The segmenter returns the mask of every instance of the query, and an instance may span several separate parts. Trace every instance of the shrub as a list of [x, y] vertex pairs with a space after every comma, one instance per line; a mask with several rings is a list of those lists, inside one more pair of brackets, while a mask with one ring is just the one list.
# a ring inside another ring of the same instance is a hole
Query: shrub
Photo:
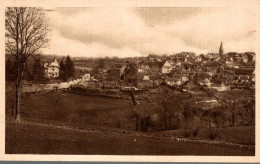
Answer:
[[208, 136], [210, 140], [214, 140], [220, 133], [221, 131], [219, 127], [213, 127], [209, 126], [208, 131], [209, 132]]
[[191, 133], [190, 129], [184, 129], [184, 132], [183, 130], [181, 135], [186, 138], [190, 137]]
[[196, 137], [200, 129], [198, 128], [200, 127], [196, 127], [192, 129], [192, 133], [193, 137]]

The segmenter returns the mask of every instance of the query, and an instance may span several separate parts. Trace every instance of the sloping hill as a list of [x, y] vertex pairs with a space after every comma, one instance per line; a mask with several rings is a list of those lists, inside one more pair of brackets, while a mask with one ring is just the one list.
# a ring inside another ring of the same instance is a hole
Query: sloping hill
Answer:
[[230, 145], [210, 143], [206, 144], [202, 142], [195, 142], [178, 140], [178, 139], [160, 136], [156, 136], [142, 133], [126, 133], [122, 131], [109, 131], [87, 130], [78, 129], [45, 124], [31, 123], [22, 122], [20, 123], [11, 122], [7, 121], [6, 126], [6, 140], [5, 153], [9, 154], [85, 154], [92, 155], [96, 154], [103, 155], [211, 155], [234, 156], [240, 156], [244, 155], [249, 156], [254, 155], [254, 146], [253, 148], [236, 145]]
[[21, 103], [21, 107], [20, 111], [21, 117], [22, 119], [31, 120], [38, 120], [36, 121], [45, 120], [50, 120], [54, 109], [58, 99], [60, 95], [60, 91], [51, 92], [47, 93], [42, 92], [34, 94], [27, 94], [22, 96]]
[[125, 129], [134, 130], [135, 128], [135, 121], [128, 117], [130, 117], [133, 111], [133, 106], [131, 100], [119, 99], [115, 99], [107, 97], [95, 96], [91, 96], [72, 93], [67, 92], [62, 94], [60, 91], [55, 91], [47, 93], [42, 92], [38, 93], [23, 95], [21, 101], [21, 110], [20, 108], [21, 119], [27, 121], [65, 125], [72, 125], [84, 127], [96, 126], [105, 127], [112, 127], [116, 128], [120, 127]]

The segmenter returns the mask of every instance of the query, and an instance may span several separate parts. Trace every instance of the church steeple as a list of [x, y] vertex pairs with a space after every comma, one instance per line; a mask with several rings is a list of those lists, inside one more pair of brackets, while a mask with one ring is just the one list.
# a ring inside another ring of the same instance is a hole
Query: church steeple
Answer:
[[219, 50], [219, 55], [221, 55], [222, 56], [224, 52], [223, 47], [222, 40], [221, 43]]

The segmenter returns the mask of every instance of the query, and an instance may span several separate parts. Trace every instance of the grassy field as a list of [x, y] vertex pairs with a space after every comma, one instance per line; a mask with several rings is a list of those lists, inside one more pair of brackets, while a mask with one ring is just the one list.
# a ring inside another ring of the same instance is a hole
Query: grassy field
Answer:
[[[24, 95], [22, 96], [21, 105], [21, 118], [28, 121], [49, 123], [71, 125], [76, 126], [87, 127], [91, 126], [110, 127], [118, 128], [118, 127], [131, 130], [135, 130], [135, 120], [129, 118], [133, 112], [133, 106], [131, 100], [109, 98], [105, 97], [83, 95], [71, 93], [67, 92], [61, 95], [59, 90], [54, 92], [44, 93], [39, 93]], [[7, 115], [10, 115], [11, 105], [10, 101], [7, 101]]]
[[[216, 140], [225, 142], [230, 143], [240, 144], [247, 145], [255, 145], [255, 128], [252, 126], [244, 126], [242, 127], [225, 127], [221, 129], [219, 135], [214, 139]], [[169, 136], [184, 137], [185, 131], [185, 129], [180, 129], [176, 130], [171, 130], [159, 132], [156, 133]], [[201, 128], [196, 136], [196, 138], [203, 139], [209, 139], [208, 134], [208, 129], [204, 128]], [[191, 133], [190, 137], [193, 137]]]
[[[12, 104], [11, 95], [7, 94], [6, 105], [7, 122], [6, 123], [6, 153], [33, 154], [110, 154], [123, 154], [128, 155], [132, 154], [141, 155], [254, 155], [254, 148], [245, 150], [244, 146], [249, 145], [253, 148], [255, 143], [254, 127], [236, 127], [224, 129], [216, 139], [217, 140], [231, 143], [242, 144], [244, 147], [225, 145], [217, 145], [208, 143], [178, 142], [172, 138], [178, 137], [183, 138], [183, 130], [177, 130], [165, 131], [154, 133], [148, 133], [134, 132], [136, 120], [132, 118], [133, 112], [133, 105], [131, 100], [82, 95], [67, 92], [62, 94], [59, 90], [54, 92], [23, 95], [21, 100], [21, 113], [22, 123], [14, 123], [10, 118], [10, 113]], [[196, 137], [200, 139], [207, 139], [206, 129], [201, 129]], [[167, 136], [165, 137], [157, 137], [159, 136]]]
[[157, 137], [152, 135], [140, 133], [127, 133], [120, 131], [116, 132], [100, 131], [96, 130], [92, 131], [54, 126], [32, 124], [9, 122], [6, 123], [6, 141], [5, 154], [17, 154], [15, 153], [23, 154], [84, 154], [119, 155], [210, 155], [233, 156], [242, 156], [240, 155], [250, 156], [254, 155], [254, 149], [229, 145], [207, 144], [202, 143], [186, 142], [177, 141], [171, 138]]

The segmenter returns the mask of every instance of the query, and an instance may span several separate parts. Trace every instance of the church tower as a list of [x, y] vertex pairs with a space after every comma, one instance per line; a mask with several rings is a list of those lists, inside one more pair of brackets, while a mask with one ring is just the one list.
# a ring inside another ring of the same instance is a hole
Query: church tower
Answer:
[[219, 55], [222, 56], [224, 52], [223, 47], [222, 40], [221, 43], [219, 50]]

